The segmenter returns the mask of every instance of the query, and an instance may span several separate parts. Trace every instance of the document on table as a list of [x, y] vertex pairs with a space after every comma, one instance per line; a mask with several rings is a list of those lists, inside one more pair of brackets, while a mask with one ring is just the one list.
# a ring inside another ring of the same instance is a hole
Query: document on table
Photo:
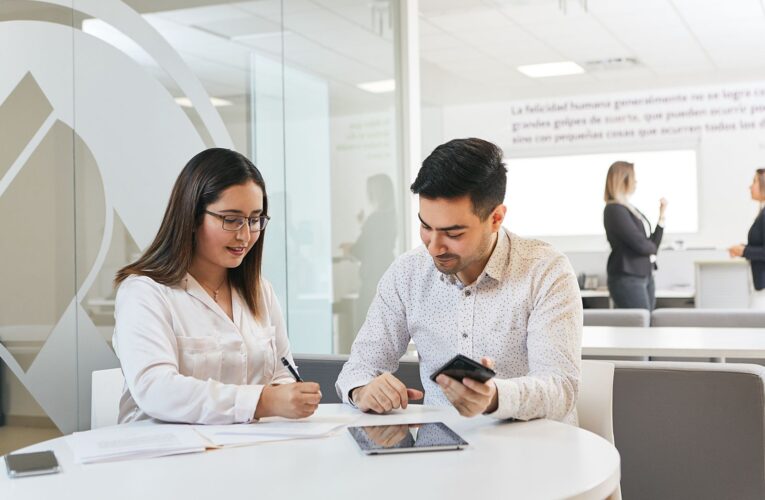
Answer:
[[336, 415], [334, 416], [314, 416], [300, 420], [292, 420], [276, 417], [262, 419], [258, 422], [249, 424], [217, 425], [195, 425], [194, 429], [211, 442], [218, 446], [231, 446], [251, 444], [262, 442], [297, 439], [319, 438], [331, 435], [335, 431], [352, 423], [360, 417], [356, 415]]
[[211, 446], [206, 440], [189, 425], [157, 424], [147, 422], [147, 425], [124, 426], [115, 426], [83, 432], [77, 432], [67, 437], [67, 442], [73, 452], [75, 462], [85, 464], [129, 459], [148, 458], [187, 453], [200, 452]]
[[221, 425], [200, 425], [168, 424], [150, 420], [128, 425], [119, 425], [83, 432], [77, 432], [66, 438], [68, 444], [73, 452], [75, 462], [84, 464], [100, 462], [157, 457], [178, 454], [200, 452], [208, 448], [219, 448], [225, 446], [237, 446], [283, 440], [317, 438], [328, 436], [358, 419], [359, 415], [337, 415], [335, 416], [314, 416], [300, 420], [292, 420], [276, 417], [261, 419], [258, 423]]

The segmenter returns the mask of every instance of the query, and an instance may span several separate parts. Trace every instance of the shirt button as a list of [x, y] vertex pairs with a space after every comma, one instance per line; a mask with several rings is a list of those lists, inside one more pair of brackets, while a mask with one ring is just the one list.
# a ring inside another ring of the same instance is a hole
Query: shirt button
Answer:
[[471, 295], [471, 291], [470, 290], [466, 290], [465, 292], [465, 296], [469, 297]]
[[463, 338], [467, 338], [468, 337], [468, 333], [464, 332], [463, 331], [462, 336]]

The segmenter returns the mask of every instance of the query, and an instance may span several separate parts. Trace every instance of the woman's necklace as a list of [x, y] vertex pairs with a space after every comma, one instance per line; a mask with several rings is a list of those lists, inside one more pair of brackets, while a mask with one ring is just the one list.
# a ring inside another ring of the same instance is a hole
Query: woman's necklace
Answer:
[[218, 295], [220, 290], [227, 282], [227, 275], [226, 275], [217, 288], [213, 289], [205, 284], [202, 280], [198, 279], [198, 281], [208, 293], [211, 293], [213, 298], [216, 303], [218, 302]]

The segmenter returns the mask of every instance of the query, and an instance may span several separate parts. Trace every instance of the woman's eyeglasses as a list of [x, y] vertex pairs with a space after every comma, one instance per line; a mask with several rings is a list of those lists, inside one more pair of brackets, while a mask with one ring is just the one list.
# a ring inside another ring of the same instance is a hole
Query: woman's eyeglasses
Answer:
[[266, 228], [267, 224], [271, 217], [263, 215], [252, 217], [248, 217], [232, 215], [224, 215], [205, 210], [205, 213], [219, 218], [222, 222], [222, 228], [227, 231], [237, 232], [248, 222], [250, 232], [259, 232]]

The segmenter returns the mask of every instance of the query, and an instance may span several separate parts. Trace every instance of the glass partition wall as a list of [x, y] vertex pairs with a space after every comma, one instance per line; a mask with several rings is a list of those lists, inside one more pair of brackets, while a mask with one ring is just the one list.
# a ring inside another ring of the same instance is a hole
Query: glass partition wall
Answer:
[[[404, 204], [408, 202], [408, 174], [402, 174], [397, 105], [397, 1], [301, 0], [218, 1], [8, 0], [0, 6], [0, 177], [0, 226], [4, 235], [0, 244], [0, 341], [2, 410], [11, 426], [50, 425], [52, 434], [90, 427], [90, 373], [119, 365], [111, 345], [115, 292], [112, 282], [116, 270], [137, 257], [150, 244], [157, 230], [174, 180], [189, 157], [207, 147], [234, 148], [250, 157], [265, 175], [272, 219], [267, 232], [264, 272], [277, 291], [295, 353], [347, 353], [373, 295], [378, 278], [405, 246]], [[24, 444], [14, 445], [0, 430], [0, 449], [7, 451]]]

